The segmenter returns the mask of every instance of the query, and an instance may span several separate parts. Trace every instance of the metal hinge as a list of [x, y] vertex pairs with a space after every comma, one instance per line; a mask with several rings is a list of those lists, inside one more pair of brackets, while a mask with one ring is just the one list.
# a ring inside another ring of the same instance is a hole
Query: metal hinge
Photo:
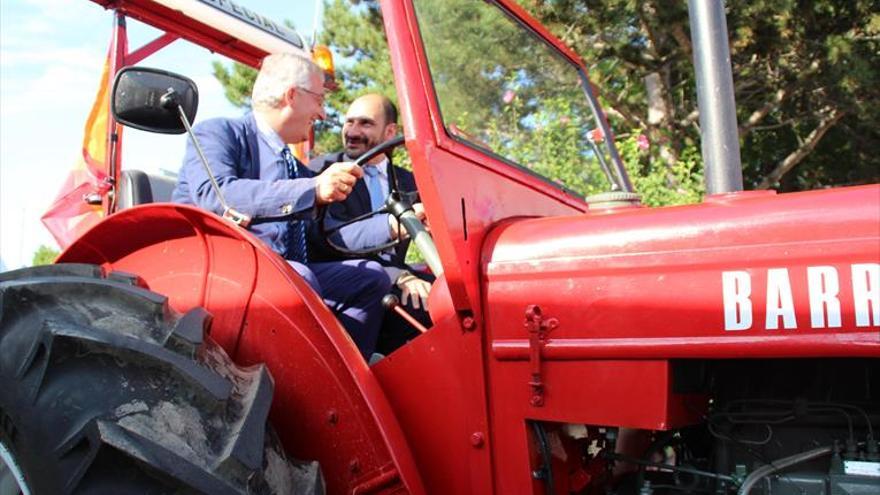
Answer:
[[558, 320], [554, 318], [544, 318], [540, 307], [536, 305], [529, 305], [526, 310], [525, 321], [524, 325], [529, 333], [529, 359], [531, 366], [531, 374], [529, 384], [532, 394], [530, 400], [531, 405], [537, 407], [543, 406], [544, 400], [545, 387], [542, 376], [542, 351], [547, 339], [547, 335], [550, 331], [558, 326]]

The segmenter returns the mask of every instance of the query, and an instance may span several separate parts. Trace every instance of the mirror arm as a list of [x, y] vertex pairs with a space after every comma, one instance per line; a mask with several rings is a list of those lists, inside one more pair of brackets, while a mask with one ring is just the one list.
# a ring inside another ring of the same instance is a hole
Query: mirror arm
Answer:
[[170, 90], [161, 97], [160, 104], [165, 108], [172, 108], [176, 107], [181, 121], [194, 145], [201, 162], [210, 181], [213, 189], [223, 209], [223, 213], [222, 217], [241, 227], [247, 227], [253, 219], [249, 216], [232, 208], [227, 204], [218, 184], [211, 170], [206, 157], [201, 147], [192, 130], [190, 123], [177, 99], [177, 94], [171, 87]]

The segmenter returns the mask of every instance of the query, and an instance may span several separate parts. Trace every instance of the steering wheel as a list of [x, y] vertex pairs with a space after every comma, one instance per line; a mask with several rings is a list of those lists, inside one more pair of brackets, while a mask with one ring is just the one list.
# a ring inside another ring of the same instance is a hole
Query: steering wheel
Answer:
[[[401, 221], [401, 216], [407, 212], [412, 213], [412, 194], [399, 192], [393, 167], [389, 167], [389, 173], [392, 177], [389, 181], [389, 194], [385, 204], [381, 208], [339, 223], [334, 223], [332, 227], [327, 225], [327, 217], [331, 204], [320, 209], [318, 216], [319, 229], [325, 245], [338, 254], [345, 257], [360, 257], [381, 252], [397, 245], [400, 241], [398, 239], [375, 246], [359, 249], [353, 249], [337, 244], [333, 239], [334, 234], [351, 225], [377, 215], [389, 213], [394, 214], [413, 239], [416, 232], [409, 232], [410, 222]], [[366, 152], [353, 162], [358, 165], [362, 166], [378, 155], [387, 153], [404, 143], [404, 136], [396, 136], [377, 145]]]

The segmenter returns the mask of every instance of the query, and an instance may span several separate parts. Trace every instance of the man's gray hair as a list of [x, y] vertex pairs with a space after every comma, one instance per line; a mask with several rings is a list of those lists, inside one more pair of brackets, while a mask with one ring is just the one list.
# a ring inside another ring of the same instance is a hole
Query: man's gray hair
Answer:
[[266, 56], [263, 61], [252, 91], [252, 104], [254, 108], [277, 108], [282, 103], [286, 93], [290, 87], [303, 88], [314, 91], [311, 87], [311, 81], [315, 73], [322, 77], [318, 80], [323, 81], [321, 69], [310, 60], [300, 55], [292, 53], [278, 53]]

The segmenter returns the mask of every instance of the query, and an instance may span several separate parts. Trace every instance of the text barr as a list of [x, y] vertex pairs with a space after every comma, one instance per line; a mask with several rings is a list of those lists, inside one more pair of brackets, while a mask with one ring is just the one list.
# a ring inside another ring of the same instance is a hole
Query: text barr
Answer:
[[[795, 301], [799, 304], [809, 303], [811, 329], [842, 327], [841, 292], [841, 278], [837, 268], [832, 266], [806, 266], [807, 301], [796, 301], [788, 268], [771, 268], [766, 270], [766, 308], [764, 328], [768, 330], [798, 328]], [[876, 263], [851, 264], [843, 275], [851, 284], [851, 299], [854, 318], [855, 327], [880, 326], [880, 264]], [[722, 284], [725, 331], [747, 330], [753, 327], [753, 305], [759, 301], [752, 301], [752, 274], [746, 271], [724, 271], [722, 275]]]

